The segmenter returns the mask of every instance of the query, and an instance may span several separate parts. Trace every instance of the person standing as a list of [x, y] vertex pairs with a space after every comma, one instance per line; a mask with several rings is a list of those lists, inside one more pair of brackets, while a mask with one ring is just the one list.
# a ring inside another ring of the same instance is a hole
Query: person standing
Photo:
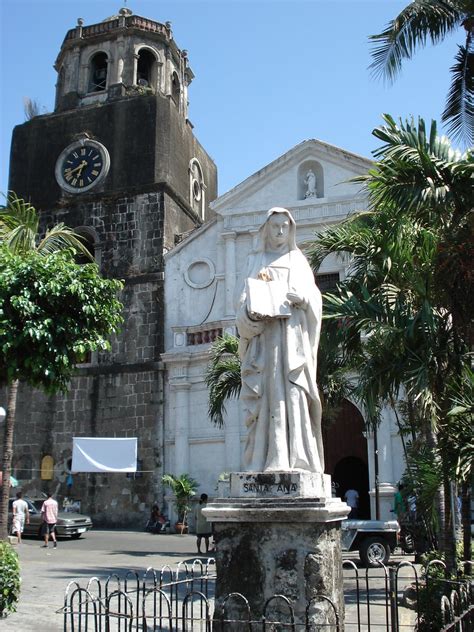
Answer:
[[58, 502], [52, 498], [52, 494], [50, 491], [47, 495], [47, 500], [43, 502], [41, 510], [42, 520], [42, 534], [44, 537], [44, 543], [43, 547], [48, 547], [49, 538], [50, 535], [56, 549], [57, 543], [55, 530], [58, 514]]
[[206, 517], [202, 514], [202, 510], [207, 506], [208, 494], [202, 493], [195, 514], [197, 542], [197, 549], [199, 554], [202, 554], [201, 547], [202, 537], [205, 541], [206, 553], [209, 553], [209, 539], [212, 535], [212, 529], [211, 524], [207, 521]]
[[358, 511], [359, 495], [358, 491], [354, 489], [348, 489], [344, 495], [344, 499], [351, 509], [348, 518], [351, 519], [356, 519], [358, 515]]
[[404, 486], [401, 482], [398, 485], [398, 490], [394, 496], [394, 502], [393, 511], [396, 515], [399, 522], [404, 522], [406, 518], [407, 511], [406, 510], [406, 506], [404, 494]]
[[16, 533], [18, 540], [18, 544], [21, 544], [22, 540], [22, 535], [24, 528], [25, 522], [29, 525], [29, 511], [27, 502], [22, 498], [22, 492], [20, 491], [16, 493], [16, 500], [12, 503], [13, 512], [12, 533]]

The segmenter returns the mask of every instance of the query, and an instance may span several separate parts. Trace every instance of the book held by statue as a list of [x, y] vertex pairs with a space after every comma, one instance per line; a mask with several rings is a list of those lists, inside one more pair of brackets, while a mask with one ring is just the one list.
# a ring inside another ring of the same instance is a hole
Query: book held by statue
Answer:
[[250, 317], [256, 320], [267, 318], [288, 318], [291, 314], [290, 304], [287, 298], [288, 289], [287, 284], [276, 280], [267, 281], [250, 278], [246, 278], [247, 311]]

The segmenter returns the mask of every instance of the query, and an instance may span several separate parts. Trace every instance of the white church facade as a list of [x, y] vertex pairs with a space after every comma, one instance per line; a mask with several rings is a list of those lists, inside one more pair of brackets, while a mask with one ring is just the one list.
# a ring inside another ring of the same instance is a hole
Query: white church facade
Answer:
[[[370, 160], [317, 140], [308, 140], [301, 143], [214, 201], [211, 206], [216, 215], [214, 219], [193, 232], [166, 255], [165, 271], [165, 353], [162, 357], [166, 371], [164, 405], [165, 414], [163, 471], [179, 475], [186, 472], [199, 481], [199, 492], [207, 492], [211, 498], [217, 494], [217, 480], [224, 472], [241, 471], [246, 432], [238, 400], [230, 400], [226, 407], [225, 424], [222, 429], [215, 427], [208, 417], [208, 394], [205, 377], [212, 342], [224, 332], [236, 334], [235, 307], [240, 292], [248, 254], [252, 249], [255, 236], [269, 209], [274, 206], [287, 207], [296, 221], [298, 246], [304, 251], [316, 232], [342, 220], [350, 214], [367, 209], [367, 200], [356, 184], [348, 182], [353, 177], [367, 172], [371, 165]], [[335, 492], [340, 497], [351, 487], [358, 490], [360, 497], [359, 518], [375, 518], [376, 477], [378, 481], [379, 518], [389, 519], [396, 485], [404, 470], [403, 452], [394, 417], [389, 409], [384, 410], [381, 424], [377, 431], [375, 456], [373, 433], [366, 431], [363, 414], [354, 403], [345, 402], [339, 416], [323, 433], [327, 474], [332, 476]], [[349, 260], [344, 258], [328, 257], [317, 272], [316, 281], [323, 292], [347, 275]]]

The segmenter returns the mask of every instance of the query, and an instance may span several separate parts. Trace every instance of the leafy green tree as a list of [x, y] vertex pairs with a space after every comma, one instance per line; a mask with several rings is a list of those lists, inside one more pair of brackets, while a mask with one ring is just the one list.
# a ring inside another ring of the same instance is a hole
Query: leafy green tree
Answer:
[[39, 237], [37, 215], [35, 209], [15, 196], [10, 196], [7, 207], [0, 212], [0, 382], [8, 387], [7, 413], [4, 438], [2, 498], [0, 508], [0, 537], [6, 538], [9, 488], [8, 484], [11, 468], [17, 396], [20, 382], [50, 393], [66, 391], [79, 357], [96, 350], [109, 349], [108, 337], [117, 330], [122, 321], [121, 312], [122, 306], [116, 297], [122, 285], [119, 281], [102, 279], [95, 264], [78, 265], [74, 261], [75, 254], [79, 252], [91, 258], [79, 238], [72, 230], [60, 225], [48, 231], [43, 238]]
[[403, 60], [412, 58], [418, 48], [425, 46], [428, 41], [435, 45], [443, 41], [445, 37], [461, 28], [465, 29], [465, 41], [463, 45], [458, 46], [455, 62], [451, 69], [452, 81], [442, 118], [447, 124], [448, 133], [454, 138], [464, 140], [468, 147], [474, 145], [474, 8], [472, 0], [412, 0], [387, 26], [383, 32], [369, 37], [374, 44], [372, 70], [376, 76], [382, 76], [392, 82], [400, 72]]
[[[326, 317], [344, 323], [343, 352], [357, 367], [359, 379], [355, 392], [372, 420], [376, 423], [381, 406], [403, 397], [411, 404], [412, 426], [422, 433], [431, 450], [439, 456], [445, 504], [441, 493], [439, 499], [443, 536], [441, 544], [452, 566], [454, 553], [449, 528], [449, 507], [450, 482], [457, 476], [463, 480], [472, 465], [473, 452], [465, 449], [462, 427], [466, 425], [466, 417], [461, 415], [455, 424], [449, 414], [455, 398], [455, 385], [462, 379], [464, 392], [473, 385], [465, 376], [470, 360], [468, 343], [472, 323], [459, 295], [450, 287], [440, 264], [440, 251], [445, 261], [451, 258], [441, 247], [449, 239], [458, 244], [471, 229], [473, 161], [471, 155], [462, 155], [451, 150], [447, 140], [437, 137], [435, 123], [427, 136], [423, 120], [417, 127], [411, 122], [397, 126], [391, 117], [385, 116], [386, 125], [373, 133], [386, 144], [376, 153], [379, 160], [366, 177], [357, 178], [367, 187], [371, 204], [370, 212], [354, 216], [318, 235], [309, 257], [316, 268], [329, 253], [350, 253], [352, 257], [351, 274], [335, 294], [326, 297]], [[464, 279], [464, 292], [468, 294], [472, 280], [467, 273]], [[414, 420], [423, 420], [422, 428]]]

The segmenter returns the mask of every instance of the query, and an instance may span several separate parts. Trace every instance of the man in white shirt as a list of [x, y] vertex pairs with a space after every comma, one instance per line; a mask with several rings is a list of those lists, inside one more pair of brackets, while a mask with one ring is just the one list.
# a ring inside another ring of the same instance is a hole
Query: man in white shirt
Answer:
[[19, 545], [22, 542], [21, 535], [24, 529], [25, 522], [29, 525], [29, 514], [28, 505], [25, 500], [22, 499], [22, 492], [20, 491], [16, 493], [16, 499], [12, 505], [13, 509], [13, 513], [12, 532], [17, 535]]
[[353, 489], [349, 489], [344, 493], [344, 498], [346, 502], [351, 508], [348, 518], [352, 518], [353, 519], [357, 518], [358, 508], [359, 495], [357, 491]]

